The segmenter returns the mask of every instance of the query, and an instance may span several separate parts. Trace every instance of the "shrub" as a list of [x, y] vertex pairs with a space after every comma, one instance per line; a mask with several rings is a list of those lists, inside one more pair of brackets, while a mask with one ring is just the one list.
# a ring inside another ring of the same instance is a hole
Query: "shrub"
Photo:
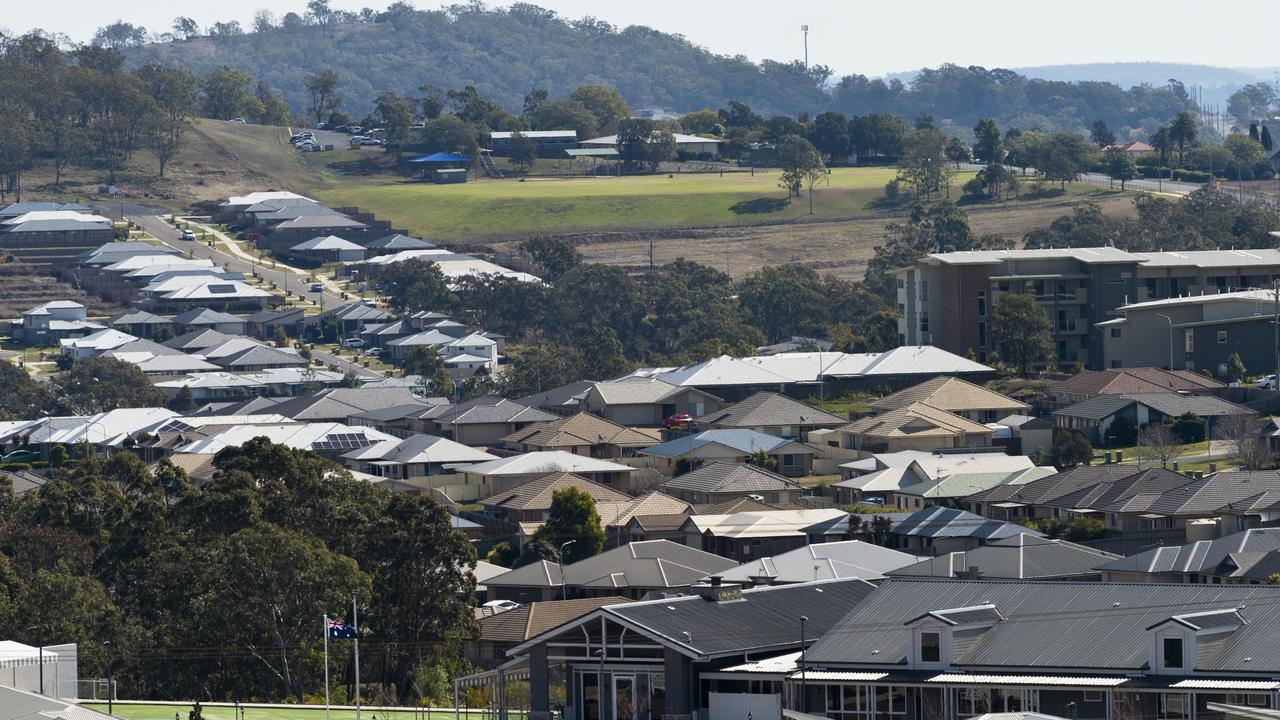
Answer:
[[1199, 183], [1206, 183], [1210, 181], [1212, 176], [1207, 172], [1182, 169], [1173, 170], [1173, 179], [1180, 182]]
[[1203, 418], [1188, 412], [1175, 418], [1170, 425], [1171, 429], [1183, 444], [1193, 443], [1203, 441], [1206, 436], [1206, 422]]
[[1099, 538], [1105, 535], [1105, 526], [1101, 520], [1086, 516], [1078, 516], [1063, 529], [1062, 538], [1071, 542], [1080, 542]]

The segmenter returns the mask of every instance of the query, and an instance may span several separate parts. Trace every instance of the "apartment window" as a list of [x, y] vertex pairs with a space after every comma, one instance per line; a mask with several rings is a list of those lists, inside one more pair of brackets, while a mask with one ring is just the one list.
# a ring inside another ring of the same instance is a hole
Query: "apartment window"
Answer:
[[1183, 639], [1167, 637], [1163, 639], [1162, 644], [1163, 654], [1163, 667], [1170, 669], [1179, 669], [1183, 668]]
[[922, 311], [920, 314], [920, 332], [925, 333], [929, 332], [929, 320], [928, 313]]
[[922, 663], [937, 663], [941, 661], [941, 637], [939, 633], [933, 632], [922, 632], [920, 636], [920, 658]]
[[875, 686], [875, 711], [877, 720], [891, 720], [896, 717], [902, 717], [906, 715], [906, 688], [901, 686]]
[[986, 317], [986, 303], [987, 299], [985, 290], [977, 291], [977, 313], [979, 317]]
[[905, 288], [905, 281], [903, 278], [899, 277], [897, 280], [897, 286], [900, 290], [901, 289]]
[[957, 716], [963, 718], [983, 715], [990, 712], [991, 702], [989, 689], [981, 688], [961, 688], [958, 697]]
[[1188, 717], [1186, 695], [1179, 693], [1162, 693], [1158, 695], [1159, 700], [1157, 718], [1160, 720], [1183, 720]]
[[1195, 351], [1194, 332], [1191, 330], [1184, 330], [1184, 349], [1186, 353], [1192, 353]]
[[919, 284], [920, 296], [919, 298], [922, 303], [928, 301], [928, 282], [922, 279]]
[[1122, 335], [1120, 328], [1110, 328], [1110, 337], [1115, 338], [1120, 338]]
[[1217, 333], [1217, 340], [1218, 344], [1227, 344], [1227, 331], [1223, 330], [1219, 330]]
[[1103, 691], [1097, 690], [1086, 690], [1084, 693], [1084, 702], [1088, 702], [1092, 703], [1101, 702], [1104, 700], [1104, 695]]
[[987, 344], [987, 327], [985, 322], [978, 322], [978, 345], [984, 348]]
[[906, 309], [905, 304], [899, 303], [898, 308], [899, 316], [906, 316]]

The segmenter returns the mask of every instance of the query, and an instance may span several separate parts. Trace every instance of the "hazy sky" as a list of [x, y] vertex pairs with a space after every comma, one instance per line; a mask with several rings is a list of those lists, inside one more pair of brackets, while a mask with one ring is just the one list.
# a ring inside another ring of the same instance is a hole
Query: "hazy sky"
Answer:
[[[1269, 36], [1275, 0], [1239, 0], [1229, 4], [1190, 0], [1127, 3], [1114, 0], [1077, 0], [1051, 3], [1046, 0], [986, 0], [975, 4], [950, 0], [826, 0], [799, 2], [745, 0], [531, 0], [572, 19], [590, 14], [619, 26], [642, 24], [667, 32], [679, 33], [715, 52], [781, 60], [797, 59], [804, 53], [800, 25], [810, 25], [810, 62], [827, 64], [839, 74], [855, 72], [874, 75], [949, 62], [997, 67], [1140, 60], [1188, 62], [1227, 66], [1268, 66], [1280, 64]], [[17, 33], [36, 27], [65, 33], [77, 40], [86, 40], [96, 28], [120, 17], [158, 32], [168, 29], [175, 15], [191, 16], [203, 25], [232, 18], [246, 25], [257, 8], [266, 7], [278, 15], [303, 9], [306, 0], [115, 0], [6, 0], [2, 23]], [[389, 0], [330, 0], [336, 8], [385, 7]], [[437, 0], [415, 0], [420, 9], [445, 5]]]

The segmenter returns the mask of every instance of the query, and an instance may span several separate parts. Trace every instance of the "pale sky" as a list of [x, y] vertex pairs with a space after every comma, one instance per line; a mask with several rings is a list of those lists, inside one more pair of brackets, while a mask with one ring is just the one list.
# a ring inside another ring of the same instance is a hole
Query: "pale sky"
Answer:
[[[809, 24], [810, 62], [830, 65], [838, 75], [856, 72], [872, 76], [949, 62], [999, 67], [1126, 61], [1188, 62], [1233, 67], [1252, 67], [1280, 65], [1270, 34], [1275, 0], [1238, 0], [1229, 4], [1191, 0], [1120, 2], [1116, 0], [988, 0], [971, 4], [954, 0], [825, 0], [802, 2], [740, 0], [532, 0], [571, 19], [590, 14], [619, 26], [641, 24], [682, 35], [714, 52], [780, 60], [798, 59], [803, 55], [801, 24]], [[15, 33], [39, 27], [86, 41], [97, 27], [122, 18], [156, 32], [168, 30], [175, 15], [189, 15], [202, 25], [234, 19], [247, 26], [255, 9], [266, 7], [278, 16], [305, 8], [305, 0], [115, 0], [46, 0], [42, 2], [6, 0], [2, 24]], [[334, 8], [385, 7], [389, 0], [330, 0]], [[414, 0], [418, 8], [432, 8], [447, 4], [434, 0]]]

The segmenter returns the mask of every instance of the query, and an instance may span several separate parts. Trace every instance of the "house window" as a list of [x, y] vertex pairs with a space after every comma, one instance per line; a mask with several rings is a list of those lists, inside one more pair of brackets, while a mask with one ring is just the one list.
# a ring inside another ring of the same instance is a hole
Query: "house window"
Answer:
[[1195, 351], [1194, 333], [1190, 330], [1186, 330], [1184, 333], [1184, 349], [1186, 353], [1191, 353]]
[[905, 281], [903, 278], [899, 277], [897, 280], [897, 286], [900, 290], [901, 289], [905, 288]]
[[901, 686], [875, 686], [875, 711], [877, 720], [890, 720], [896, 717], [906, 716], [906, 688]]
[[1092, 703], [1101, 702], [1104, 700], [1104, 693], [1099, 690], [1086, 690], [1084, 693], [1084, 702], [1088, 702]]
[[1227, 331], [1223, 330], [1219, 330], [1217, 333], [1217, 342], [1220, 344], [1225, 344], [1227, 341]]
[[1165, 668], [1172, 669], [1179, 669], [1183, 668], [1183, 638], [1167, 638], [1163, 639], [1162, 643], [1163, 653], [1163, 664]]
[[920, 296], [919, 298], [922, 303], [928, 301], [928, 281], [921, 280], [919, 284], [920, 292]]
[[1157, 716], [1159, 720], [1184, 720], [1187, 716], [1187, 704], [1185, 695], [1178, 693], [1161, 693], [1158, 697], [1159, 699]]
[[920, 636], [920, 656], [921, 662], [928, 663], [937, 663], [941, 661], [941, 637], [939, 633], [933, 632], [923, 632]]
[[920, 314], [920, 330], [923, 334], [929, 332], [929, 320], [928, 313], [922, 311]]
[[977, 292], [977, 313], [979, 317], [986, 317], [986, 290], [981, 290]]
[[984, 688], [961, 688], [958, 698], [957, 716], [961, 718], [979, 716], [990, 712], [991, 703], [990, 696], [990, 691]]

